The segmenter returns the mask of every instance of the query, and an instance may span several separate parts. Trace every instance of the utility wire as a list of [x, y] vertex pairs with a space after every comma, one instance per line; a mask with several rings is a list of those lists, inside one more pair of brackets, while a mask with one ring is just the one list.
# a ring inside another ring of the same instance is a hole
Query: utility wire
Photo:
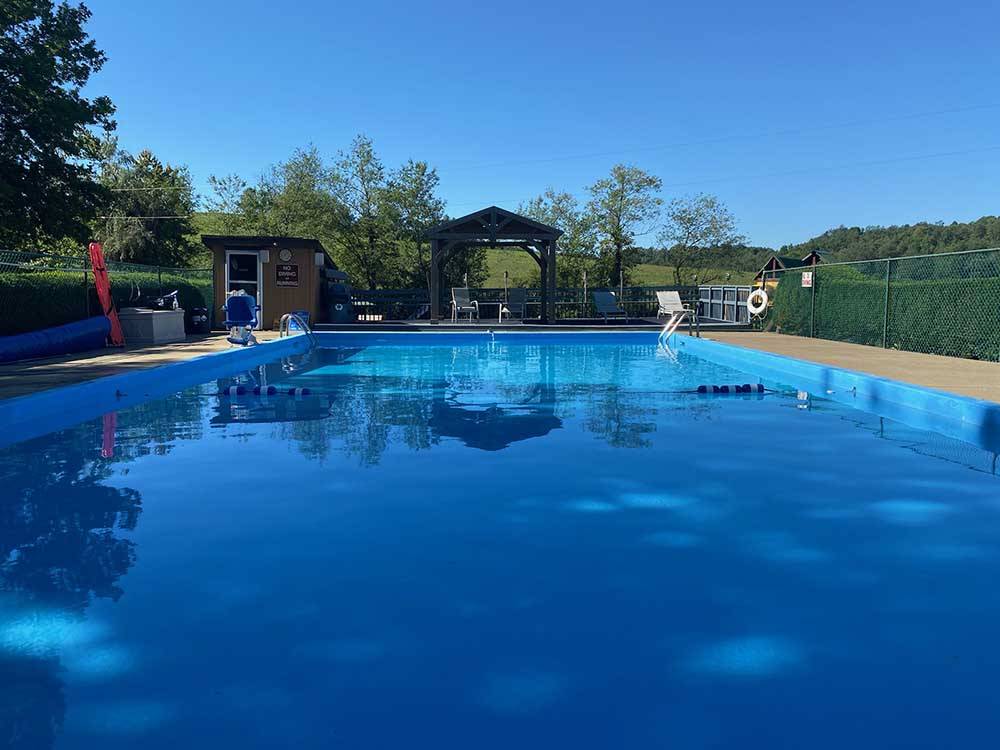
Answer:
[[[663, 184], [663, 187], [686, 187], [724, 182], [763, 179], [775, 177], [804, 175], [835, 170], [933, 159], [981, 153], [992, 152], [1000, 150], [1000, 145], [992, 145], [980, 148], [906, 156], [844, 163], [835, 165], [819, 166], [779, 172], [702, 179], [678, 183]], [[482, 201], [466, 201], [458, 203], [449, 203], [450, 206], [481, 205]], [[527, 201], [537, 196], [531, 196], [530, 198], [510, 199], [503, 199], [499, 202], [508, 203]]]
[[921, 112], [871, 119], [863, 119], [825, 125], [748, 133], [733, 134], [684, 142], [610, 151], [583, 153], [533, 159], [509, 160], [469, 165], [456, 164], [439, 168], [455, 171], [493, 168], [503, 166], [547, 163], [660, 151], [687, 148], [694, 146], [716, 144], [726, 142], [771, 137], [778, 137], [850, 128], [860, 126], [905, 121], [930, 117], [1000, 108], [1000, 103], [989, 103], [970, 106]]
[[115, 192], [151, 191], [162, 190], [185, 190], [188, 188], [181, 186], [159, 186], [157, 187], [141, 187], [119, 188], [109, 188], [110, 191]]

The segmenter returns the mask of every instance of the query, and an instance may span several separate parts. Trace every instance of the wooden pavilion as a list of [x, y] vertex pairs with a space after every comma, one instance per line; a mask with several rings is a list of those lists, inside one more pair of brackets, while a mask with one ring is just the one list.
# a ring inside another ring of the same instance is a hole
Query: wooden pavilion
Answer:
[[441, 319], [441, 269], [453, 253], [471, 247], [519, 247], [529, 253], [539, 265], [541, 273], [541, 322], [547, 322], [555, 318], [556, 261], [558, 238], [564, 233], [558, 229], [495, 206], [491, 206], [444, 223], [428, 231], [426, 235], [431, 244], [430, 292], [431, 320]]

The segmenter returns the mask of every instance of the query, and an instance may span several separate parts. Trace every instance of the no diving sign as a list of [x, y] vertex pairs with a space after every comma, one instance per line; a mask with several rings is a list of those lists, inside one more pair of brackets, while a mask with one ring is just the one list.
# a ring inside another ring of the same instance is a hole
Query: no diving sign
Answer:
[[813, 285], [813, 272], [810, 271], [801, 273], [801, 288], [811, 288]]
[[276, 285], [279, 287], [299, 287], [299, 266], [294, 264], [276, 264]]

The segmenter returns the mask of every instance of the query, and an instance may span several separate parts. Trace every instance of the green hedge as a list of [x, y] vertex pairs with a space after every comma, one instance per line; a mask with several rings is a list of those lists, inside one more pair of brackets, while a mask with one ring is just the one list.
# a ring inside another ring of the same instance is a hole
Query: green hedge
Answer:
[[[100, 309], [92, 277], [88, 277], [86, 291], [83, 272], [59, 271], [24, 271], [0, 272], [0, 336], [29, 332], [76, 321], [99, 313]], [[213, 311], [213, 291], [210, 273], [199, 279], [163, 273], [162, 286], [164, 293], [177, 289], [180, 304], [182, 308], [203, 307]], [[156, 294], [160, 288], [156, 273], [116, 272], [110, 274], [113, 298], [117, 306], [127, 306], [137, 284], [142, 294]]]
[[[889, 348], [995, 361], [1000, 359], [1000, 276], [973, 278], [950, 278], [923, 280], [892, 279], [890, 285], [886, 343]], [[865, 274], [847, 266], [817, 270], [815, 277], [815, 302], [812, 288], [802, 288], [800, 273], [786, 273], [775, 290], [772, 314], [775, 328], [782, 333], [871, 345], [882, 346], [885, 309], [885, 278], [875, 274]], [[814, 304], [814, 331], [810, 332], [810, 308]]]

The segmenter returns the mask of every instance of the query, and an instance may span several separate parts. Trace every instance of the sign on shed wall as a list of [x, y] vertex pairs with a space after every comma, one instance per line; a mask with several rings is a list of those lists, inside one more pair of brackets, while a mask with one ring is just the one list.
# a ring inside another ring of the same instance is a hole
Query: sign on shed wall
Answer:
[[281, 287], [299, 287], [299, 266], [295, 264], [282, 264], [276, 264], [276, 286]]

